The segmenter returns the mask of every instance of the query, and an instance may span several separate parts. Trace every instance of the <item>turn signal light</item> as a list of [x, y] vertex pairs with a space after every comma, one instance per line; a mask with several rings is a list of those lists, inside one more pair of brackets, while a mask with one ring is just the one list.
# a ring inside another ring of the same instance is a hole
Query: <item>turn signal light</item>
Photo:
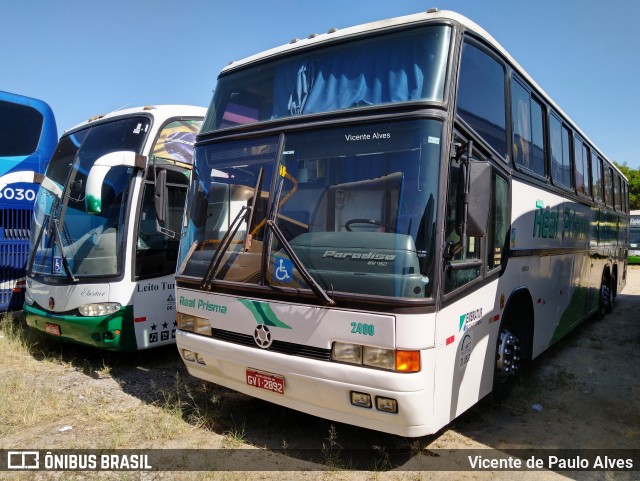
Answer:
[[420, 351], [412, 351], [396, 350], [396, 371], [407, 372], [420, 372]]

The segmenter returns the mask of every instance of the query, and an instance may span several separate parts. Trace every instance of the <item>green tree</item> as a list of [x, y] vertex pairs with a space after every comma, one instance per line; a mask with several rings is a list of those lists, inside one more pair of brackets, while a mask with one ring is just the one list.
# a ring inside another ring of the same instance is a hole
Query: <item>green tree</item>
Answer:
[[621, 165], [614, 162], [615, 164], [622, 172], [627, 178], [629, 182], [629, 195], [630, 209], [635, 210], [640, 209], [640, 169], [632, 169], [627, 166], [626, 162]]

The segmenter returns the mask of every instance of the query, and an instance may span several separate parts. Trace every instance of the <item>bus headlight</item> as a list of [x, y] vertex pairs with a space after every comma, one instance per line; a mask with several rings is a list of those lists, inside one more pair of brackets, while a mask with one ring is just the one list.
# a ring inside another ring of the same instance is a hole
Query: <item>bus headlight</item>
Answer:
[[350, 343], [334, 342], [332, 348], [332, 352], [331, 356], [333, 360], [341, 362], [356, 364], [362, 364], [362, 346]]
[[181, 313], [177, 313], [177, 328], [181, 330], [203, 335], [211, 336], [211, 327], [208, 319], [195, 316], [189, 314]]
[[103, 316], [109, 315], [114, 313], [121, 309], [121, 303], [109, 302], [104, 303], [99, 303], [87, 304], [79, 306], [78, 309], [81, 315], [86, 317]]
[[395, 369], [395, 352], [394, 350], [365, 346], [364, 347], [363, 364], [379, 368], [391, 370]]
[[335, 361], [371, 367], [393, 371], [410, 373], [415, 372], [419, 372], [421, 368], [420, 359], [420, 351], [395, 350], [349, 343], [339, 342], [332, 342], [331, 360]]

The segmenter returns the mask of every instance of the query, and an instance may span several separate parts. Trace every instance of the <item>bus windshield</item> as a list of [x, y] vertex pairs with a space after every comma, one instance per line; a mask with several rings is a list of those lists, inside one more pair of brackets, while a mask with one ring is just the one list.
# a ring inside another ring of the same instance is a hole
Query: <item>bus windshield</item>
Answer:
[[150, 118], [139, 116], [96, 125], [68, 134], [61, 139], [45, 175], [51, 182], [50, 186], [59, 186], [54, 193], [43, 184], [36, 200], [32, 237], [35, 247], [32, 264], [30, 270], [32, 274], [73, 278], [116, 276], [122, 272], [123, 240], [130, 184], [134, 169], [127, 166], [115, 166], [108, 169], [101, 190], [101, 208], [97, 213], [87, 208], [87, 190], [89, 173], [97, 160], [106, 154], [120, 151], [140, 153], [150, 124]]
[[225, 128], [294, 116], [392, 103], [415, 101], [443, 102], [451, 28], [443, 25], [433, 25], [382, 36], [377, 36], [307, 51], [303, 54], [292, 55], [280, 60], [238, 70], [220, 77], [202, 129], [203, 133]]
[[205, 281], [230, 281], [283, 288], [310, 289], [301, 271], [306, 270], [324, 290], [335, 292], [403, 298], [424, 298], [432, 295], [434, 222], [437, 209], [439, 165], [442, 125], [438, 120], [420, 120], [347, 126], [294, 133], [283, 136], [198, 146], [187, 208], [188, 227], [181, 254], [179, 275]]

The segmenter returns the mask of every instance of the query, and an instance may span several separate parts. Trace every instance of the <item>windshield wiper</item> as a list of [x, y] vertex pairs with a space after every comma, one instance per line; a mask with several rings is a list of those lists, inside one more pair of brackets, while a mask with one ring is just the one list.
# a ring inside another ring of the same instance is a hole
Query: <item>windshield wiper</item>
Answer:
[[53, 222], [54, 234], [60, 253], [64, 270], [69, 282], [76, 283], [80, 280], [78, 278], [74, 277], [69, 265], [68, 261], [64, 253], [59, 226], [59, 222], [56, 218]]
[[244, 216], [245, 212], [252, 208], [243, 206], [225, 233], [213, 255], [206, 273], [201, 284], [201, 289], [207, 290], [211, 289], [211, 285], [215, 279], [215, 275], [224, 256], [223, 254], [227, 249], [231, 241], [237, 232], [241, 223], [242, 217]]
[[[50, 210], [51, 214], [47, 214], [44, 219], [30, 255], [28, 262], [29, 268], [27, 274], [29, 275], [33, 275], [33, 267], [35, 260], [35, 254], [45, 231], [49, 231], [49, 235], [53, 235], [55, 244], [57, 245], [60, 251], [62, 261], [62, 265], [68, 280], [72, 283], [78, 283], [79, 279], [74, 277], [69, 265], [68, 261], [64, 253], [59, 226], [59, 220], [53, 215], [59, 207], [60, 197], [56, 195]], [[53, 248], [52, 250], [52, 263], [53, 261]]]
[[278, 239], [289, 257], [319, 300], [326, 306], [334, 306], [335, 302], [319, 284], [315, 280], [298, 257], [280, 229], [277, 225], [274, 220], [270, 219], [265, 222]]
[[243, 249], [248, 250], [251, 240], [249, 232], [254, 213], [256, 206], [258, 193], [260, 190], [264, 169], [261, 167], [255, 184], [250, 206], [243, 206], [230, 225], [228, 230], [225, 233], [213, 255], [206, 273], [201, 284], [201, 289], [209, 290], [215, 278], [216, 273], [224, 255], [231, 241], [237, 232], [241, 224], [241, 221], [244, 215], [247, 223], [247, 227], [243, 244]]

